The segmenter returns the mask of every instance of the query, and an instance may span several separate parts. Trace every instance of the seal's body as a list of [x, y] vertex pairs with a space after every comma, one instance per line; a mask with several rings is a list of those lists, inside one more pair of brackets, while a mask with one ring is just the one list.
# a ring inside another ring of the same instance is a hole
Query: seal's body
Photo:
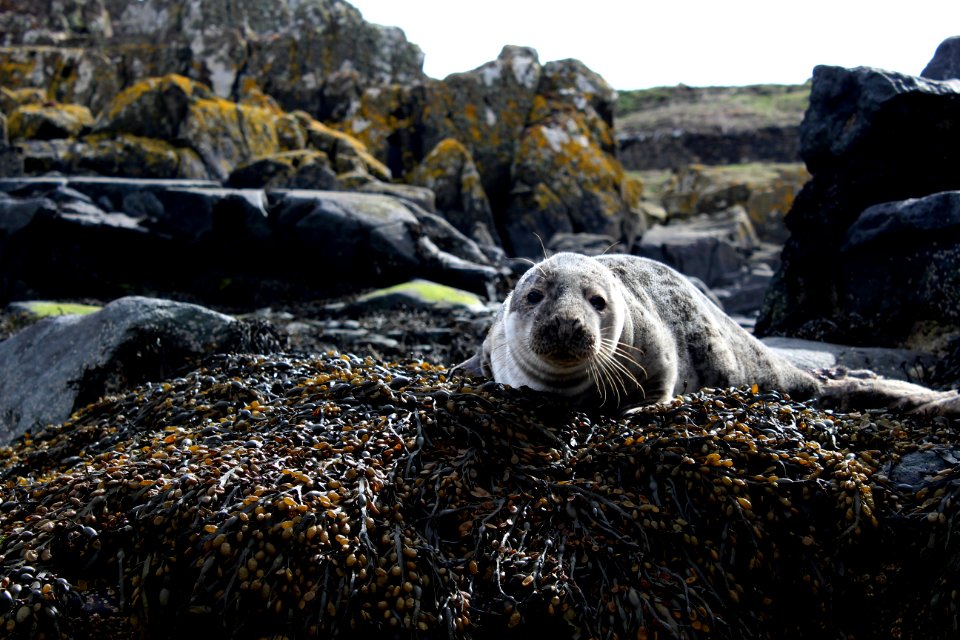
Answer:
[[593, 257], [561, 252], [541, 262], [525, 273], [499, 310], [478, 354], [460, 366], [461, 370], [514, 386], [559, 394], [579, 403], [620, 406], [656, 403], [705, 386], [722, 387], [758, 384], [761, 388], [782, 390], [798, 398], [807, 398], [821, 391], [815, 378], [780, 357], [739, 326], [682, 275], [660, 262], [629, 255], [608, 255]]

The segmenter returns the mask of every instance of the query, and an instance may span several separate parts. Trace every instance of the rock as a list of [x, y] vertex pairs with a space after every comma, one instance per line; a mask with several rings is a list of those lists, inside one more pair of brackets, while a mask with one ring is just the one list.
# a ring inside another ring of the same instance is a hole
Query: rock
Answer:
[[789, 210], [797, 193], [810, 176], [801, 164], [776, 164], [729, 167], [712, 167], [696, 164], [676, 170], [664, 187], [660, 198], [671, 219], [684, 218], [699, 214], [720, 212], [734, 205], [744, 206], [759, 237], [766, 241], [784, 243], [788, 234], [783, 218]]
[[29, 104], [16, 108], [9, 117], [9, 136], [15, 140], [29, 139], [44, 140], [75, 137], [90, 129], [95, 121], [88, 107], [80, 105], [63, 104], [59, 105]]
[[425, 277], [489, 296], [501, 278], [501, 254], [483, 249], [439, 217], [406, 200], [386, 195], [305, 190], [229, 189], [204, 181], [144, 181], [97, 178], [0, 179], [0, 215], [0, 260], [3, 264], [0, 300], [36, 297], [113, 298], [129, 292], [179, 294], [221, 305], [263, 305], [274, 301], [343, 295], [358, 289], [395, 284], [414, 277]]
[[173, 73], [188, 76], [212, 87], [218, 97], [237, 100], [255, 87], [273, 97], [288, 110], [301, 108], [318, 115], [324, 108], [324, 84], [340, 70], [355, 70], [365, 85], [422, 81], [422, 51], [407, 41], [401, 29], [366, 23], [357, 9], [348, 4], [332, 0], [283, 3], [268, 10], [261, 3], [249, 1], [212, 0], [188, 5], [178, 0], [145, 0], [137, 3], [105, 2], [84, 3], [82, 11], [67, 12], [61, 4], [17, 2], [18, 9], [0, 14], [0, 32], [7, 47], [0, 55], [0, 84], [18, 88], [28, 78], [37, 86], [55, 86], [56, 100], [83, 103], [97, 112], [129, 82]]
[[922, 381], [923, 374], [934, 366], [939, 358], [930, 353], [903, 349], [868, 347], [858, 347], [776, 336], [763, 338], [762, 342], [798, 367], [808, 370], [841, 368], [855, 370], [869, 370], [886, 378], [913, 382]]
[[339, 185], [336, 174], [333, 170], [329, 157], [321, 151], [301, 150], [286, 152], [254, 160], [246, 164], [242, 164], [232, 171], [227, 181], [227, 186], [235, 188], [263, 188], [272, 190], [283, 189], [336, 190]]
[[436, 198], [434, 193], [431, 189], [424, 187], [399, 183], [392, 183], [374, 179], [367, 179], [357, 186], [356, 190], [362, 193], [383, 194], [408, 202], [415, 206], [428, 212], [434, 212], [436, 208], [435, 202]]
[[702, 216], [681, 224], [656, 225], [647, 231], [639, 242], [633, 246], [632, 253], [664, 262], [686, 275], [698, 278], [711, 288], [728, 281], [746, 267], [749, 253], [758, 246], [758, 241], [749, 219], [742, 207], [733, 207], [722, 215]]
[[98, 120], [94, 128], [96, 133], [125, 134], [174, 142], [192, 150], [201, 158], [209, 174], [216, 179], [225, 181], [234, 167], [258, 157], [266, 156], [280, 151], [276, 128], [277, 114], [271, 110], [234, 103], [217, 97], [207, 87], [181, 76], [169, 75], [164, 77], [147, 79], [120, 93]]
[[933, 57], [920, 74], [922, 77], [934, 80], [943, 80], [960, 79], [960, 36], [954, 36], [946, 39], [939, 45]]
[[23, 150], [23, 161], [25, 172], [32, 175], [54, 173], [73, 175], [114, 176], [129, 178], [205, 180], [213, 176], [199, 155], [190, 148], [177, 147], [165, 141], [126, 134], [112, 135], [97, 134], [74, 140], [23, 141], [19, 145]]
[[866, 333], [886, 344], [898, 344], [933, 351], [942, 351], [954, 337], [960, 335], [960, 191], [950, 191], [904, 201], [878, 204], [867, 208], [848, 229], [841, 245], [835, 275], [838, 290], [843, 296], [835, 303], [838, 311], [845, 313], [849, 329]]
[[[446, 138], [438, 143], [427, 155], [410, 176], [410, 182], [429, 189], [435, 194], [437, 211], [462, 233], [476, 240], [481, 233], [494, 239], [495, 244], [500, 245], [490, 204], [482, 185], [481, 176], [467, 148], [456, 139]], [[483, 228], [478, 230], [478, 224]]]
[[[6, 491], [0, 518], [5, 537], [0, 623], [18, 636], [127, 637], [259, 637], [281, 627], [292, 637], [381, 636], [395, 633], [387, 618], [369, 611], [409, 612], [404, 595], [384, 601], [382, 591], [341, 588], [352, 574], [361, 581], [366, 561], [377, 567], [407, 557], [409, 572], [383, 576], [385, 587], [420, 597], [417, 638], [482, 637], [658, 637], [781, 638], [881, 638], [900, 628], [904, 639], [950, 638], [954, 631], [950, 602], [958, 556], [955, 533], [958, 435], [946, 424], [880, 412], [828, 413], [768, 391], [711, 388], [622, 417], [573, 410], [560, 398], [457, 377], [428, 360], [377, 359], [335, 352], [321, 355], [229, 355], [210, 359], [196, 371], [109, 397], [12, 444], [0, 459], [0, 480]], [[244, 587], [243, 572], [276, 565], [257, 578], [263, 590]], [[470, 631], [450, 632], [451, 616]], [[35, 581], [55, 585], [46, 592], [29, 586]], [[89, 601], [110, 603], [91, 615]], [[39, 612], [56, 606], [57, 617]]]
[[[618, 246], [616, 241], [612, 236], [599, 234], [577, 233], [556, 233], [547, 242], [544, 251], [544, 255], [551, 255], [561, 252], [569, 252], [595, 256], [610, 252], [622, 252], [623, 248]], [[528, 268], [529, 264], [523, 267]]]
[[163, 380], [190, 366], [196, 366], [203, 357], [216, 352], [239, 351], [257, 351], [257, 346], [242, 322], [196, 305], [138, 297], [127, 297], [114, 301], [96, 313], [51, 317], [26, 328], [0, 344], [0, 442], [7, 442], [24, 432], [66, 420], [73, 411], [105, 395], [120, 392], [147, 381]]
[[[398, 176], [410, 176], [424, 184], [435, 163], [445, 162], [440, 152], [467, 157], [444, 140], [457, 140], [474, 161], [495, 225], [486, 225], [484, 204], [462, 203], [464, 187], [448, 196], [451, 211], [477, 207], [486, 234], [499, 236], [509, 254], [537, 255], [541, 246], [534, 233], [546, 239], [558, 232], [583, 232], [622, 236], [625, 216], [638, 209], [642, 187], [625, 175], [617, 159], [612, 127], [614, 91], [599, 76], [574, 59], [540, 64], [536, 51], [526, 47], [505, 46], [497, 59], [476, 69], [412, 87], [369, 88], [338, 126], [357, 137]], [[462, 231], [477, 237], [471, 226], [479, 222], [464, 213], [453, 218]], [[436, 148], [437, 154], [419, 176], [416, 169], [425, 155]], [[456, 174], [457, 166], [446, 173]]]
[[[924, 266], [903, 263], [920, 245], [911, 237], [900, 237], [882, 245], [893, 253], [868, 257], [842, 248], [852, 225], [870, 205], [916, 198], [960, 188], [960, 176], [950, 168], [960, 163], [960, 131], [953, 125], [960, 117], [960, 87], [954, 82], [939, 82], [868, 68], [847, 69], [822, 66], [815, 68], [810, 106], [802, 127], [802, 154], [813, 177], [798, 195], [786, 220], [791, 235], [782, 252], [782, 265], [766, 297], [756, 330], [759, 335], [790, 335], [847, 344], [896, 347], [912, 344], [923, 349], [930, 320], [943, 321], [936, 331], [941, 334], [957, 331], [955, 306], [951, 296], [930, 297], [928, 281], [916, 283], [908, 299], [923, 295], [940, 310], [922, 304], [915, 307], [896, 299], [896, 293], [882, 293], [884, 283], [901, 281], [898, 272], [923, 273]], [[926, 236], [937, 245], [928, 247], [925, 259], [939, 252], [955, 253], [957, 236], [942, 233]], [[893, 324], [873, 313], [891, 305], [900, 308]], [[883, 270], [869, 274], [855, 262], [861, 260]], [[858, 291], [851, 291], [853, 272], [858, 272]], [[867, 278], [875, 284], [867, 291], [860, 289]]]
[[681, 84], [634, 91], [624, 91], [619, 93], [616, 129], [620, 159], [628, 170], [679, 170], [692, 163], [717, 166], [750, 163], [793, 163], [799, 160], [799, 129], [810, 88], [805, 85], [776, 85], [766, 84], [737, 87], [694, 87]]
[[0, 110], [6, 114], [10, 114], [19, 108], [26, 105], [43, 105], [48, 101], [45, 90], [33, 87], [25, 87], [17, 89], [12, 89], [5, 86], [0, 86]]
[[624, 219], [632, 208], [638, 208], [642, 189], [626, 176], [616, 156], [612, 125], [612, 112], [615, 93], [604, 80], [575, 59], [547, 63], [544, 67], [537, 94], [525, 128], [519, 140], [511, 169], [513, 181], [510, 202], [501, 217], [500, 226], [506, 234], [505, 241], [514, 255], [537, 256], [542, 246], [537, 237], [549, 239], [556, 232], [586, 232], [621, 237]]
[[421, 279], [415, 279], [408, 282], [370, 292], [359, 297], [352, 305], [358, 309], [371, 310], [375, 309], [386, 310], [402, 308], [430, 310], [439, 309], [456, 309], [484, 313], [488, 308], [478, 296], [470, 292]]
[[[441, 219], [412, 205], [385, 195], [355, 193], [289, 191], [278, 193], [279, 198], [271, 207], [271, 215], [275, 221], [275, 233], [288, 261], [287, 270], [315, 286], [325, 285], [345, 292], [350, 287], [390, 284], [416, 277], [428, 277], [444, 284], [461, 287], [486, 295], [491, 284], [497, 277], [497, 272], [476, 245]], [[337, 283], [329, 282], [329, 273], [337, 273]]]

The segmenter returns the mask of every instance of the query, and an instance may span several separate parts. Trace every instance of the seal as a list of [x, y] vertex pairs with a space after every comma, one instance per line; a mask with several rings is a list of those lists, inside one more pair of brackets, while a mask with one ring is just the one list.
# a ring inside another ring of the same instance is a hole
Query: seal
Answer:
[[816, 378], [785, 360], [743, 329], [679, 272], [657, 261], [630, 255], [606, 255], [594, 257], [571, 253], [559, 253], [535, 265], [525, 273], [499, 309], [478, 353], [454, 370], [484, 376], [509, 385], [562, 395], [577, 403], [619, 407], [657, 403], [700, 388], [752, 385], [789, 393], [793, 398], [804, 399], [818, 395], [822, 389]]

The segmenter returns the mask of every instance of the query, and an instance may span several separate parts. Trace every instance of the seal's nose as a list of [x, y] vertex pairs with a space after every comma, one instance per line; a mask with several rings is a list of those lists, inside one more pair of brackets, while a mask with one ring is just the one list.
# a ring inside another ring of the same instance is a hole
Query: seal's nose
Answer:
[[544, 357], [551, 360], [564, 363], [578, 362], [585, 359], [592, 353], [593, 347], [592, 337], [580, 320], [575, 317], [555, 316], [542, 325], [533, 345], [534, 351]]

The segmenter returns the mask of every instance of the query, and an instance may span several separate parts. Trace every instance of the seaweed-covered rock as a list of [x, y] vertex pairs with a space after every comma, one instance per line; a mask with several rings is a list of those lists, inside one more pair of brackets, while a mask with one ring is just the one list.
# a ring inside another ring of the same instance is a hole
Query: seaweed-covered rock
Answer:
[[32, 139], [49, 139], [75, 137], [92, 127], [94, 120], [90, 111], [86, 106], [67, 104], [54, 105], [46, 104], [31, 104], [21, 106], [12, 112], [9, 119], [9, 134], [13, 140]]
[[75, 410], [107, 394], [116, 393], [147, 381], [161, 381], [181, 370], [196, 366], [204, 356], [217, 351], [262, 350], [242, 322], [195, 305], [138, 297], [127, 297], [114, 301], [95, 313], [51, 317], [34, 324], [0, 343], [0, 441], [7, 442], [27, 431], [34, 431], [48, 424], [62, 422]]
[[107, 624], [115, 636], [216, 637], [383, 635], [406, 638], [489, 638], [527, 635], [692, 638], [854, 637], [949, 638], [955, 636], [957, 573], [958, 437], [948, 424], [911, 422], [886, 413], [826, 414], [780, 396], [741, 389], [706, 390], [620, 418], [584, 413], [534, 392], [447, 378], [446, 370], [422, 361], [393, 364], [333, 353], [319, 358], [220, 356], [194, 372], [103, 400], [0, 451], [0, 482], [7, 497], [0, 512], [3, 623], [10, 637], [89, 636]]
[[[960, 189], [960, 175], [951, 168], [960, 164], [960, 130], [954, 124], [960, 117], [960, 90], [956, 82], [941, 82], [873, 69], [819, 66], [815, 69], [810, 104], [802, 126], [802, 154], [813, 177], [802, 189], [785, 221], [791, 235], [782, 252], [782, 265], [767, 294], [756, 328], [759, 335], [781, 334], [857, 345], [869, 339], [873, 346], [901, 346], [922, 340], [929, 316], [926, 305], [917, 306], [918, 315], [911, 317], [911, 305], [901, 305], [900, 321], [890, 325], [885, 317], [861, 316], [845, 305], [848, 294], [874, 295], [847, 289], [848, 270], [859, 270], [849, 250], [843, 249], [850, 228], [869, 206]], [[883, 271], [867, 274], [878, 286], [872, 288], [881, 297], [888, 295], [879, 284], [905, 270], [924, 270], [920, 265], [908, 266], [903, 261], [915, 243], [912, 237], [891, 238], [892, 252], [865, 259], [875, 266], [883, 265]], [[957, 241], [954, 232], [931, 234], [928, 257], [940, 251], [955, 252]], [[946, 323], [940, 329], [956, 327], [952, 301], [935, 315]], [[890, 215], [905, 207], [897, 206], [887, 210]], [[872, 313], [876, 306], [862, 309]]]

